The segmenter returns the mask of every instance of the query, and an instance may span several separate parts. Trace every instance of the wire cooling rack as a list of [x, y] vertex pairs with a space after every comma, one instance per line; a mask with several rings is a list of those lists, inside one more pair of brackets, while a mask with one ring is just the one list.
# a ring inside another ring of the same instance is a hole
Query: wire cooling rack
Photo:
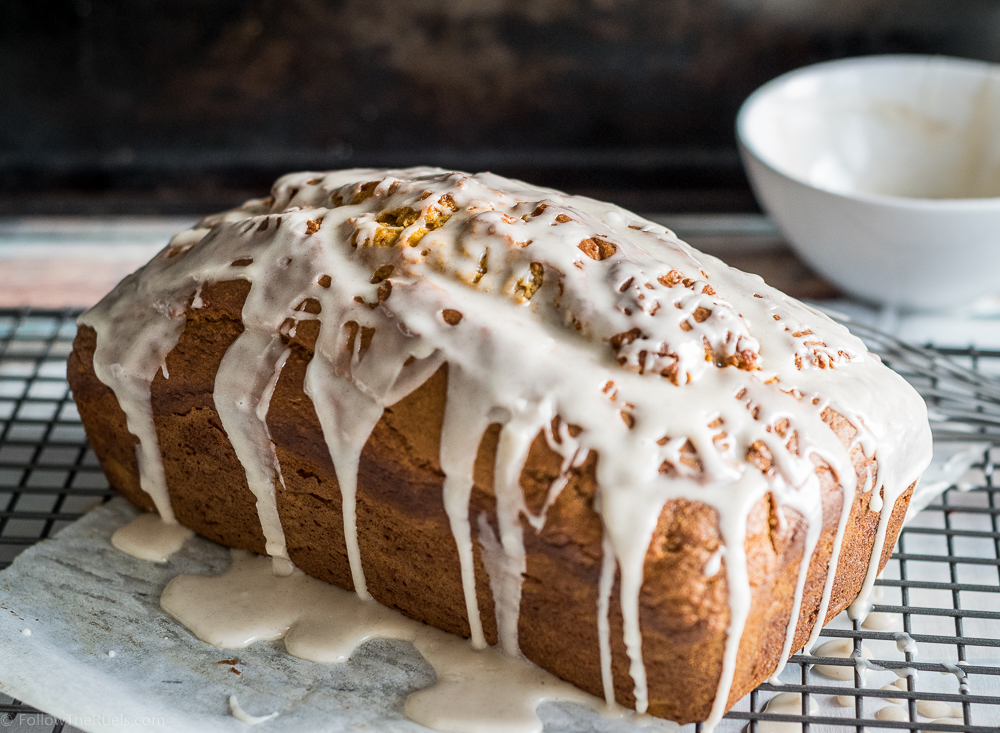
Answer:
[[[961, 731], [968, 733], [996, 731], [1000, 725], [1000, 487], [994, 487], [995, 466], [1000, 462], [1000, 449], [992, 448], [973, 466], [973, 486], [951, 487], [904, 529], [892, 558], [877, 586], [876, 611], [896, 615], [897, 626], [889, 630], [872, 630], [839, 619], [824, 630], [822, 641], [844, 638], [857, 654], [870, 647], [872, 659], [863, 685], [864, 666], [853, 659], [825, 658], [819, 661], [848, 670], [848, 680], [838, 681], [821, 676], [811, 667], [818, 659], [801, 653], [792, 657], [779, 685], [763, 684], [728, 713], [719, 730], [777, 733], [879, 729]], [[89, 448], [65, 378], [65, 364], [75, 332], [75, 311], [0, 310], [0, 570], [20, 552], [79, 518], [88, 508], [113, 496], [93, 454]], [[56, 731], [74, 730], [46, 714], [0, 694], [0, 720], [9, 730]], [[951, 350], [924, 351], [924, 356], [946, 354], [975, 374], [1000, 374], [1000, 351]], [[769, 700], [779, 693], [799, 693], [800, 715], [783, 706], [780, 714], [766, 709]], [[957, 716], [940, 723], [921, 713], [930, 702], [946, 703]], [[932, 365], [907, 375], [921, 380], [924, 394], [938, 385]], [[880, 689], [897, 678], [896, 670], [906, 678], [906, 689]], [[907, 637], [915, 642], [920, 654], [901, 650]], [[879, 711], [888, 707], [899, 708], [894, 720]]]

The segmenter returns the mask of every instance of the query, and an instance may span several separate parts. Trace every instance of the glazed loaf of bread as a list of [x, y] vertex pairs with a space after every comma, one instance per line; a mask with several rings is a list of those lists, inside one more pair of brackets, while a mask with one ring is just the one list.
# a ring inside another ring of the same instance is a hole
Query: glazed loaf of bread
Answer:
[[847, 605], [862, 615], [876, 574], [889, 557], [914, 483], [930, 459], [930, 434], [921, 398], [843, 328], [823, 315], [681, 242], [667, 229], [614, 206], [485, 174], [409, 169], [294, 174], [278, 180], [270, 197], [201, 221], [82, 316], [68, 375], [84, 426], [112, 486], [133, 504], [223, 544], [272, 556], [277, 574], [296, 568], [430, 624], [524, 657], [593, 694], [678, 722], [717, 721], [729, 706], [770, 675]]

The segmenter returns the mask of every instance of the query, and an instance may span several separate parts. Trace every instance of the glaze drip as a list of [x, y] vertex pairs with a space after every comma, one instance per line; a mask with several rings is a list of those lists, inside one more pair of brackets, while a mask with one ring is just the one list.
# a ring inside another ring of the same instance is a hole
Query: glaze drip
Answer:
[[142, 513], [116, 531], [111, 538], [112, 545], [117, 549], [139, 559], [160, 563], [166, 563], [172, 554], [179, 550], [188, 538], [194, 535], [192, 531], [176, 523], [170, 524], [163, 521], [160, 516], [154, 513]]
[[[304, 385], [319, 418], [342, 492], [344, 524], [354, 589], [362, 600], [368, 596], [354, 515], [360, 452], [384, 410], [414, 390], [446, 362], [449, 380], [441, 449], [445, 504], [457, 548], [473, 646], [486, 646], [476, 597], [469, 501], [476, 450], [490, 423], [502, 425], [494, 474], [498, 532], [481, 516], [476, 527], [493, 594], [501, 649], [520, 657], [517, 632], [525, 554], [522, 519], [537, 531], [566, 480], [557, 478], [539, 514], [529, 512], [519, 483], [529, 447], [539, 432], [562, 460], [564, 473], [596, 453], [596, 503], [605, 532], [598, 615], [603, 687], [612, 696], [609, 607], [616, 570], [636, 711], [645, 712], [649, 701], [639, 616], [645, 557], [663, 507], [675, 498], [700, 502], [716, 509], [725, 555], [718, 555], [729, 593], [730, 622], [716, 698], [705, 728], [712, 729], [726, 709], [740, 641], [752, 601], [744, 549], [747, 514], [766, 495], [802, 516], [809, 530], [783, 654], [790, 652], [808, 565], [823, 525], [817, 464], [830, 470], [843, 491], [844, 505], [814, 638], [827, 608], [840, 544], [857, 487], [852, 449], [877, 462], [879, 536], [862, 596], [870, 591], [892, 507], [930, 460], [930, 435], [923, 402], [903, 380], [882, 366], [845, 328], [763, 283], [689, 247], [664, 228], [617, 207], [493, 176], [423, 168], [294, 174], [278, 180], [270, 196], [198, 223], [80, 319], [98, 332], [95, 373], [115, 391], [137, 439], [143, 483], [165, 521], [173, 521], [149, 401], [150, 384], [183, 329], [185, 311], [206, 284], [241, 278], [252, 284], [243, 309], [244, 332], [231, 347], [216, 380], [216, 403], [256, 498], [268, 549], [281, 571], [290, 571], [275, 500], [282, 476], [265, 424], [269, 398], [286, 354], [283, 338], [303, 319], [318, 319], [321, 327]], [[826, 421], [835, 412], [858, 431], [852, 446], [844, 446]]]

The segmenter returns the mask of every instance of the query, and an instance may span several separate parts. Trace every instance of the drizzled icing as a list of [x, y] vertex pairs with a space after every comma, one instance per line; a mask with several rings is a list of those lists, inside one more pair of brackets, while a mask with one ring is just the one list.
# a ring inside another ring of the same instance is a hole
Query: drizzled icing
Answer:
[[255, 725], [268, 722], [279, 716], [277, 712], [273, 712], [267, 715], [261, 716], [254, 716], [247, 713], [240, 705], [236, 695], [231, 695], [228, 700], [230, 711], [233, 717], [242, 722], [249, 725]]
[[[712, 728], [725, 711], [751, 598], [744, 546], [748, 511], [769, 492], [780, 510], [794, 509], [808, 524], [805, 559], [811, 557], [822, 528], [822, 504], [816, 462], [828, 465], [845, 496], [814, 639], [826, 614], [840, 544], [856, 492], [868, 489], [881, 503], [879, 529], [862, 597], [870, 592], [893, 506], [930, 460], [930, 435], [923, 402], [903, 380], [882, 366], [845, 328], [763, 283], [689, 247], [664, 228], [617, 207], [493, 176], [422, 168], [293, 174], [278, 180], [269, 199], [250, 201], [175, 237], [167, 248], [79, 320], [98, 332], [94, 372], [116, 393], [136, 437], [142, 483], [166, 522], [173, 521], [150, 406], [149, 386], [181, 334], [186, 308], [198, 306], [203, 285], [238, 278], [252, 283], [242, 313], [244, 331], [231, 346], [215, 379], [215, 403], [254, 493], [267, 547], [278, 572], [291, 572], [274, 497], [283, 480], [266, 424], [269, 397], [287, 354], [282, 340], [301, 320], [318, 319], [320, 329], [304, 385], [321, 423], [343, 496], [345, 534], [354, 585], [360, 598], [368, 598], [354, 515], [359, 454], [384, 409], [416, 389], [445, 362], [449, 370], [441, 453], [445, 504], [457, 545], [473, 646], [486, 646], [476, 598], [469, 505], [476, 450], [489, 424], [501, 423], [496, 462], [497, 534], [483, 521], [478, 534], [495, 601], [500, 648], [519, 657], [517, 637], [522, 575], [526, 561], [521, 519], [539, 529], [563, 482], [557, 481], [539, 514], [529, 512], [519, 482], [531, 443], [540, 432], [569, 469], [596, 451], [597, 509], [603, 522], [605, 552], [597, 613], [605, 694], [612, 699], [609, 610], [615, 570], [620, 573], [620, 601], [637, 711], [646, 711], [648, 698], [638, 607], [645, 556], [662, 509], [672, 498], [700, 501], [716, 509], [725, 552], [705, 569], [726, 573], [731, 613], [721, 675], [707, 727]], [[877, 474], [858, 487], [850, 452], [856, 447], [877, 460]], [[827, 408], [846, 418], [858, 433], [846, 448], [823, 418]], [[783, 656], [791, 649], [809, 563], [802, 561]]]

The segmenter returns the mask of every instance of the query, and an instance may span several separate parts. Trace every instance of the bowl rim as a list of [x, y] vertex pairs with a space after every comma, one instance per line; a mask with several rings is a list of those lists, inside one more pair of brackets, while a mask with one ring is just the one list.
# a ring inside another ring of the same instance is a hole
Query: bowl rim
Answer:
[[982, 73], [1000, 78], [1000, 64], [979, 60], [944, 55], [902, 54], [876, 54], [824, 61], [797, 68], [782, 74], [766, 82], [751, 93], [742, 103], [736, 116], [735, 124], [737, 140], [741, 149], [775, 174], [813, 190], [844, 199], [904, 209], [930, 209], [942, 211], [992, 210], [1000, 207], [1000, 196], [968, 198], [933, 198], [898, 196], [889, 194], [835, 191], [817, 186], [802, 178], [787, 172], [774, 165], [751, 143], [749, 134], [744, 134], [751, 108], [760, 102], [763, 98], [800, 77], [858, 66], [903, 66], [917, 64], [935, 63]]

